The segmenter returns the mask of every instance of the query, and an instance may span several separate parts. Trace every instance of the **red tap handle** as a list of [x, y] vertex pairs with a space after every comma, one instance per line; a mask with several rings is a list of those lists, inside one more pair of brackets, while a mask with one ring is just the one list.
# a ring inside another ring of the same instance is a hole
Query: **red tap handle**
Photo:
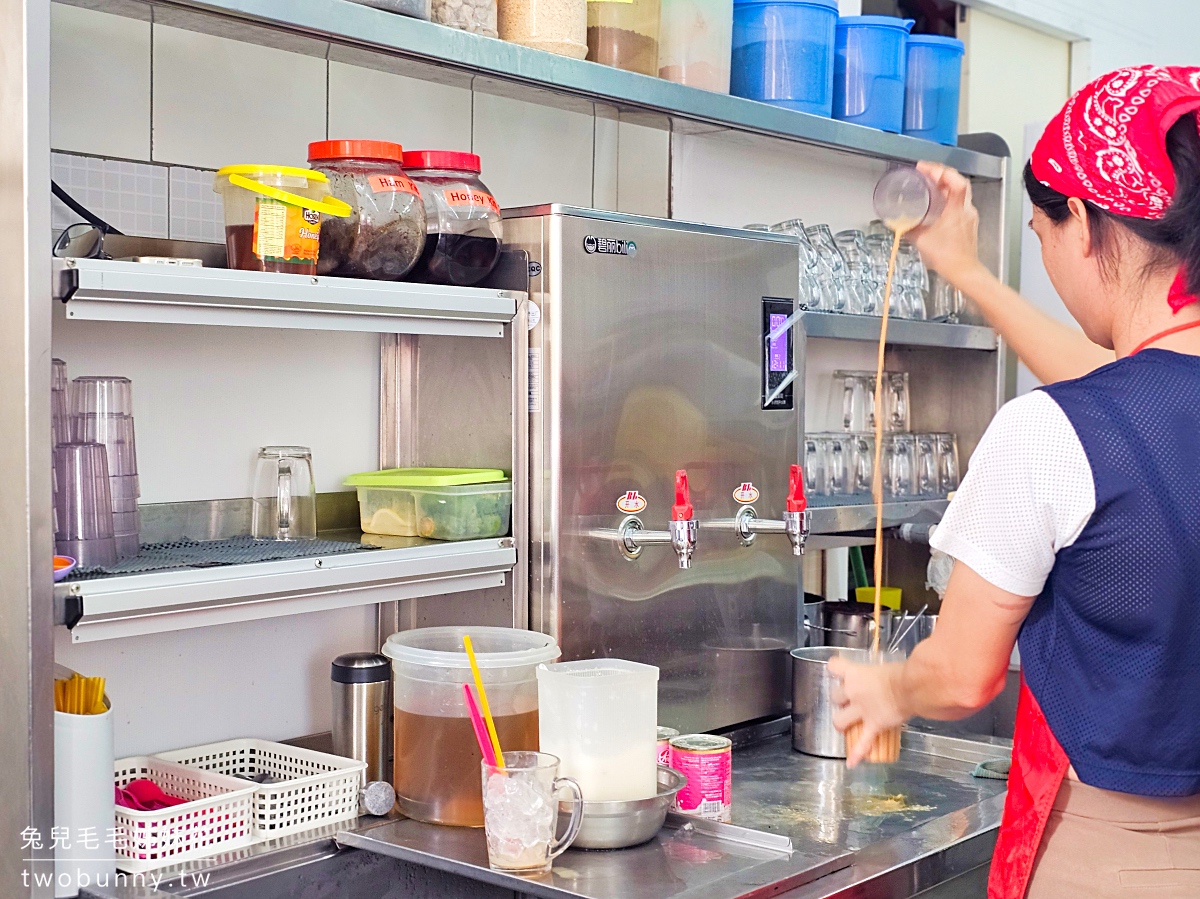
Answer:
[[688, 521], [694, 518], [694, 510], [690, 500], [690, 492], [686, 470], [678, 470], [675, 475], [675, 488], [676, 500], [671, 512], [671, 521]]
[[804, 477], [802, 465], [794, 464], [790, 466], [789, 483], [789, 490], [786, 508], [788, 512], [804, 512], [807, 507], [807, 501], [804, 492]]

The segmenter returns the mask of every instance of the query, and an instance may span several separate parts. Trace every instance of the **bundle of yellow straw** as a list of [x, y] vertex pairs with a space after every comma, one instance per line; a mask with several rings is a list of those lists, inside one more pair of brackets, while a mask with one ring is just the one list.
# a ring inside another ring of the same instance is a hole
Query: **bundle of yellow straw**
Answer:
[[72, 714], [103, 714], [108, 710], [104, 700], [105, 686], [105, 677], [84, 677], [75, 672], [69, 679], [59, 678], [55, 680], [55, 711]]

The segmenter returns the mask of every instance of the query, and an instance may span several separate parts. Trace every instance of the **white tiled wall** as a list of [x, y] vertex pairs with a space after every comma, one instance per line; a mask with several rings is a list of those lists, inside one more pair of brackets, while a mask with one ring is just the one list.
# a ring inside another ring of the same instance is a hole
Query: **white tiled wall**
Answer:
[[170, 27], [153, 27], [153, 158], [157, 161], [213, 169], [236, 163], [306, 164], [308, 142], [326, 137], [327, 62], [321, 59]]
[[[123, 233], [141, 236], [164, 238], [168, 236], [168, 187], [167, 170], [160, 166], [53, 152], [51, 162], [51, 178], [73, 199]], [[83, 219], [55, 197], [52, 201], [52, 226], [56, 232]]]
[[174, 239], [220, 242], [224, 240], [224, 226], [223, 211], [220, 198], [213, 190], [213, 172], [209, 171], [174, 166], [169, 168], [169, 236]]
[[51, 6], [51, 145], [56, 149], [138, 160], [150, 160], [150, 114], [151, 24], [147, 21], [119, 17], [55, 2]]

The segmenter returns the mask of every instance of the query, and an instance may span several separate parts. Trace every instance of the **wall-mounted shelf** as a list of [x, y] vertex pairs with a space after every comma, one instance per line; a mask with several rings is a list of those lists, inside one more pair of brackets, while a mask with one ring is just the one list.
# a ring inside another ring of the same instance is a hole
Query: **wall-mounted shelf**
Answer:
[[[985, 326], [889, 318], [888, 344], [969, 349], [990, 351], [997, 349], [998, 341], [995, 330]], [[831, 338], [878, 342], [882, 321], [880, 317], [822, 312], [806, 312], [799, 323], [809, 338]]]
[[55, 623], [69, 625], [72, 642], [79, 643], [349, 607], [502, 586], [517, 560], [512, 537], [447, 543], [395, 537], [395, 542], [412, 544], [398, 548], [210, 568], [174, 570], [58, 583], [55, 587]]
[[[870, 501], [852, 504], [846, 504], [837, 498], [830, 498], [827, 504], [822, 504], [823, 497], [810, 501], [812, 516], [812, 534], [817, 535], [827, 535], [842, 534], [873, 529], [875, 524], [875, 508]], [[903, 524], [938, 524], [948, 505], [948, 499], [938, 498], [885, 502], [883, 508], [883, 525], [885, 529], [898, 527]]]
[[487, 337], [502, 337], [504, 324], [512, 320], [524, 293], [515, 291], [217, 269], [145, 264], [115, 260], [63, 259], [54, 263], [54, 296], [65, 302], [67, 319], [400, 333]]
[[[340, 0], [173, 0], [169, 3], [140, 3], [129, 0], [68, 0], [74, 3], [117, 14], [141, 16], [153, 6], [155, 22], [318, 55], [326, 42], [384, 56], [431, 64], [443, 70], [486, 76], [504, 83], [508, 92], [533, 102], [545, 102], [545, 93], [603, 102], [624, 112], [666, 115], [676, 130], [696, 132], [727, 129], [833, 148], [869, 157], [912, 162], [925, 159], [946, 163], [969, 175], [994, 181], [1003, 178], [1007, 158], [958, 147], [951, 147], [696, 88], [585, 61], [565, 57]], [[211, 14], [207, 16], [190, 15], [191, 11]]]

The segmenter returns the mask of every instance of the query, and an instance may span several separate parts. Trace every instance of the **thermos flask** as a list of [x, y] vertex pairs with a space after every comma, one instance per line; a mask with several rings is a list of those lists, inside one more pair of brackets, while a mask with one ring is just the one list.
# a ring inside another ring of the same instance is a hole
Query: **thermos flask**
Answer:
[[341, 655], [334, 660], [331, 667], [333, 720], [332, 727], [333, 750], [335, 754], [366, 762], [364, 784], [379, 781], [392, 782], [390, 763], [390, 721], [392, 712], [391, 665], [385, 656], [375, 653], [358, 652]]

